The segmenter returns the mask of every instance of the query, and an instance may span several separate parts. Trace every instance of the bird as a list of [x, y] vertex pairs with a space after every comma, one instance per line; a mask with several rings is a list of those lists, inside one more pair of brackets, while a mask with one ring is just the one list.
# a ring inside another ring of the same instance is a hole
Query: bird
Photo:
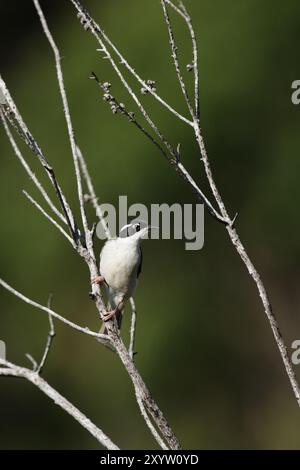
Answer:
[[126, 301], [133, 296], [138, 283], [138, 278], [142, 269], [142, 262], [143, 258], [141, 246], [141, 241], [152, 227], [148, 225], [142, 229], [140, 222], [127, 224], [121, 229], [118, 237], [107, 240], [101, 251], [99, 269], [100, 275], [93, 279], [91, 283], [96, 283], [104, 286], [108, 299], [111, 310], [107, 311], [103, 317], [104, 324], [100, 331], [105, 334], [107, 331], [105, 327], [105, 322], [110, 321], [115, 315], [119, 329], [121, 328], [122, 316]]

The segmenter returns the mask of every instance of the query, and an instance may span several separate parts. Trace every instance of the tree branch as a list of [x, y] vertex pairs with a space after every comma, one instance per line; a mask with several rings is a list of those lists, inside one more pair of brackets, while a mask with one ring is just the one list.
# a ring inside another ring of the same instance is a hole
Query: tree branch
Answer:
[[48, 194], [41, 183], [36, 176], [24, 158], [13, 137], [5, 118], [4, 113], [0, 107], [0, 114], [3, 125], [6, 133], [16, 156], [22, 165], [28, 175], [42, 195], [48, 205], [52, 210], [60, 219], [63, 223], [67, 223], [65, 218], [62, 213], [58, 210], [50, 198]]
[[32, 196], [31, 196], [24, 190], [22, 191], [25, 196], [41, 213], [56, 227], [71, 244], [76, 250], [76, 245], [74, 241], [60, 225], [43, 209]]
[[105, 220], [103, 213], [99, 204], [98, 205], [98, 200], [91, 177], [89, 173], [87, 165], [82, 153], [79, 147], [77, 145], [76, 149], [81, 170], [82, 173], [87, 186], [88, 192], [88, 200], [91, 201], [92, 205], [99, 220], [100, 221], [107, 239], [110, 239], [111, 237], [108, 226]]
[[125, 106], [121, 103], [110, 93], [108, 93], [108, 83], [101, 83], [94, 71], [91, 78], [95, 79], [101, 89], [105, 92], [104, 97], [114, 111], [120, 113], [127, 118], [129, 122], [133, 123], [137, 129], [141, 131], [160, 151], [163, 155], [175, 169], [181, 177], [184, 180], [189, 183], [194, 193], [201, 203], [203, 203], [211, 215], [220, 222], [226, 224], [230, 223], [230, 221], [224, 219], [214, 208], [211, 203], [202, 191], [197, 185], [189, 173], [180, 161], [180, 153], [179, 151], [180, 145], [178, 145], [176, 150], [172, 149], [170, 156], [153, 137], [136, 119], [134, 113], [127, 111]]
[[190, 34], [192, 43], [193, 53], [193, 61], [194, 83], [194, 91], [195, 105], [196, 117], [199, 122], [200, 117], [199, 98], [199, 77], [198, 54], [198, 47], [197, 42], [190, 15], [188, 13], [182, 1], [179, 1], [180, 8], [173, 4], [172, 0], [163, 0], [184, 19], [188, 27]]
[[[182, 2], [180, 2], [180, 7], [175, 6], [170, 0], [162, 0], [163, 5], [166, 3], [174, 9], [186, 22], [188, 26], [192, 41], [193, 51], [195, 102], [196, 113], [191, 112], [192, 124], [200, 153], [200, 159], [203, 163], [206, 176], [219, 211], [216, 211], [211, 204], [204, 200], [206, 206], [215, 219], [225, 224], [232, 244], [245, 265], [251, 277], [255, 282], [263, 307], [271, 328], [295, 396], [300, 407], [300, 390], [293, 367], [286, 348], [265, 287], [263, 282], [258, 272], [249, 257], [234, 227], [234, 223], [235, 219], [230, 218], [222, 198], [213, 177], [203, 138], [202, 132], [199, 121], [199, 109], [198, 102], [199, 86], [198, 63], [198, 48], [196, 39], [190, 17]], [[110, 61], [113, 68], [120, 78], [121, 82], [137, 104], [147, 122], [148, 122], [161, 140], [161, 136], [157, 128], [152, 121], [127, 83], [99, 35], [110, 45], [121, 61], [140, 83], [146, 85], [127, 62], [112, 43], [99, 26], [82, 7], [78, 0], [70, 0], [79, 12], [81, 20], [97, 39], [106, 58]], [[196, 183], [180, 162], [174, 166], [180, 174], [192, 187], [198, 199], [203, 201], [203, 195], [200, 191]], [[167, 23], [172, 50], [173, 49], [177, 50], [171, 23], [168, 17]], [[184, 81], [182, 75], [180, 75], [180, 82]], [[163, 142], [166, 146], [166, 141], [163, 136]], [[167, 146], [168, 152], [171, 149]], [[150, 94], [152, 90], [148, 90]], [[190, 124], [189, 120], [186, 124]]]
[[163, 450], [169, 450], [164, 441], [159, 434], [153, 424], [149, 416], [148, 415], [143, 402], [140, 396], [136, 393], [136, 399], [140, 409], [142, 417], [143, 417], [151, 433], [156, 441]]
[[0, 75], [0, 89], [5, 99], [5, 103], [1, 103], [0, 107], [4, 115], [36, 156], [39, 160], [40, 163], [46, 172], [54, 188], [59, 201], [73, 239], [77, 245], [79, 241], [79, 234], [72, 211], [56, 178], [55, 172], [48, 162], [33, 136], [28, 129], [19, 112], [10, 94], [2, 77]]
[[169, 41], [171, 46], [172, 53], [172, 57], [177, 77], [184, 97], [188, 108], [191, 115], [194, 120], [195, 118], [195, 114], [189, 98], [189, 97], [183, 77], [181, 71], [178, 59], [177, 50], [178, 49], [176, 45], [172, 26], [171, 25], [168, 13], [166, 6], [165, 0], [161, 0], [161, 4], [165, 20], [168, 30], [169, 37]]
[[137, 313], [135, 303], [133, 298], [130, 298], [131, 310], [131, 319], [130, 336], [130, 340], [128, 352], [133, 362], [134, 361], [134, 357], [135, 351], [134, 352], [135, 345], [136, 325], [137, 317]]
[[[57, 75], [64, 106], [64, 113], [66, 118], [71, 145], [76, 174], [78, 194], [87, 247], [82, 247], [80, 242], [78, 230], [71, 210], [58, 184], [52, 168], [49, 165], [38, 145], [29, 132], [12, 99], [2, 79], [0, 81], [0, 88], [3, 92], [5, 100], [4, 111], [5, 115], [39, 159], [44, 168], [47, 172], [55, 188], [60, 201], [73, 237], [77, 247], [77, 251], [83, 258], [88, 266], [91, 278], [98, 276], [98, 268], [93, 249], [92, 231], [89, 231], [85, 215], [83, 204], [84, 203], [81, 183], [81, 179], [78, 162], [78, 155], [72, 128], [69, 111], [63, 84], [62, 72], [60, 66], [60, 58], [58, 50], [55, 45], [55, 55], [57, 71]], [[171, 449], [179, 449], [180, 445], [172, 430], [158, 406], [151, 396], [141, 376], [133, 363], [113, 321], [107, 322], [108, 335], [101, 335], [91, 331], [86, 328], [82, 328], [59, 315], [52, 310], [29, 299], [14, 289], [2, 280], [0, 280], [0, 284], [15, 295], [31, 305], [44, 311], [75, 329], [98, 339], [105, 337], [112, 344], [126, 369], [133, 384], [135, 392], [139, 397], [166, 441]], [[92, 293], [97, 310], [101, 318], [106, 310], [99, 287], [95, 282], [92, 286]], [[52, 38], [46, 25], [37, 0], [33, 1], [40, 15], [44, 30], [49, 40]], [[165, 141], [165, 145], [170, 145]]]
[[[198, 119], [191, 113], [194, 123], [194, 130], [196, 141], [199, 147], [201, 158], [203, 163], [206, 176], [222, 217], [226, 220], [230, 221], [226, 226], [230, 239], [238, 254], [245, 265], [249, 274], [255, 283], [266, 315], [275, 339], [287, 374], [294, 394], [299, 406], [300, 406], [300, 388], [290, 359], [277, 321], [273, 312], [270, 300], [263, 282], [259, 274], [247, 253], [242, 243], [234, 226], [234, 220], [231, 221], [222, 198], [215, 182], [206, 150], [201, 128]], [[188, 12], [181, 1], [182, 11], [174, 10], [185, 19], [189, 27], [193, 43], [194, 55], [198, 52], [197, 43]], [[195, 74], [195, 89], [198, 85], [198, 74]], [[161, 0], [166, 2], [172, 6], [171, 0]], [[170, 21], [168, 25], [172, 31], [172, 28]]]
[[96, 38], [100, 46], [99, 52], [103, 53], [105, 58], [107, 58], [111, 63], [113, 67], [118, 74], [120, 79], [122, 75], [106, 46], [105, 47], [105, 42], [109, 45], [118, 58], [121, 64], [125, 66], [127, 69], [147, 92], [151, 94], [159, 103], [167, 109], [179, 119], [192, 127], [193, 123], [183, 116], [174, 109], [156, 93], [155, 89], [139, 76], [135, 70], [127, 61], [117, 48], [114, 43], [110, 40], [108, 36], [100, 26], [89, 14], [83, 7], [78, 0], [71, 0], [71, 1], [79, 13], [78, 17], [85, 29], [90, 29], [92, 33]]
[[107, 335], [100, 334], [93, 331], [86, 327], [85, 328], [78, 325], [60, 315], [48, 307], [42, 305], [30, 299], [12, 287], [2, 279], [0, 277], [0, 285], [4, 288], [23, 301], [33, 307], [43, 311], [55, 318], [64, 323], [75, 330], [103, 341], [107, 342], [111, 341]]
[[[39, 374], [43, 373], [42, 372], [48, 357], [53, 341], [54, 338], [56, 333], [55, 332], [54, 322], [52, 317], [49, 313], [48, 315], [49, 323], [49, 327], [50, 327], [44, 352], [42, 358], [38, 367], [36, 371]], [[50, 295], [48, 300], [48, 304], [47, 306], [50, 310], [51, 306], [52, 300], [52, 295]]]
[[83, 427], [104, 447], [110, 450], [120, 450], [103, 431], [99, 428], [77, 408], [44, 380], [37, 372], [14, 364], [0, 358], [0, 376], [13, 377], [17, 377], [25, 379], [34, 385], [52, 400], [57, 405], [70, 415]]
[[[81, 215], [85, 235], [87, 238], [90, 234], [84, 206], [84, 202], [80, 171], [73, 127], [67, 98], [65, 90], [63, 75], [61, 67], [61, 57], [58, 49], [48, 27], [45, 17], [39, 4], [39, 0], [33, 0], [36, 9], [44, 32], [54, 53], [57, 77], [60, 93], [62, 99], [64, 115], [65, 117], [73, 159], [76, 179], [77, 183], [77, 189]], [[86, 240], [87, 244], [88, 240]]]

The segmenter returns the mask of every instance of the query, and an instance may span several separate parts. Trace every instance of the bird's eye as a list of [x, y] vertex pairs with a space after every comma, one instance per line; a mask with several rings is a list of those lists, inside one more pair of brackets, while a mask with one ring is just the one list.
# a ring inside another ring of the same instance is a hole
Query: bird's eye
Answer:
[[139, 223], [135, 225], [136, 232], [139, 232], [141, 228]]

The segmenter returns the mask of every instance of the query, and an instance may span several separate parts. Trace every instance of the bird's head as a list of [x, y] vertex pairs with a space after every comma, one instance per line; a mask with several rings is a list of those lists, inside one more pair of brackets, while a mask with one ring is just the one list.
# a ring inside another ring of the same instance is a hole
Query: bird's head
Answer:
[[119, 238], [129, 238], [137, 240], [141, 240], [141, 239], [145, 238], [149, 231], [150, 230], [156, 227], [151, 227], [151, 226], [144, 223], [139, 222], [135, 222], [126, 225], [122, 227], [119, 234]]

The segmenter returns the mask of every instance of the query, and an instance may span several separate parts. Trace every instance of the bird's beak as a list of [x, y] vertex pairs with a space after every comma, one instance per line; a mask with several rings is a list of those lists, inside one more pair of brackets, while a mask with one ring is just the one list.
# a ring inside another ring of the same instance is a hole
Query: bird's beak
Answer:
[[[148, 235], [150, 231], [153, 230], [157, 230], [158, 232], [159, 228], [160, 227], [152, 226], [148, 226]], [[150, 237], [151, 239], [151, 234]]]
[[138, 232], [140, 236], [139, 238], [142, 239], [147, 239], [152, 237], [148, 235], [151, 230], [158, 230], [159, 228], [157, 227], [148, 225], [139, 232]]

